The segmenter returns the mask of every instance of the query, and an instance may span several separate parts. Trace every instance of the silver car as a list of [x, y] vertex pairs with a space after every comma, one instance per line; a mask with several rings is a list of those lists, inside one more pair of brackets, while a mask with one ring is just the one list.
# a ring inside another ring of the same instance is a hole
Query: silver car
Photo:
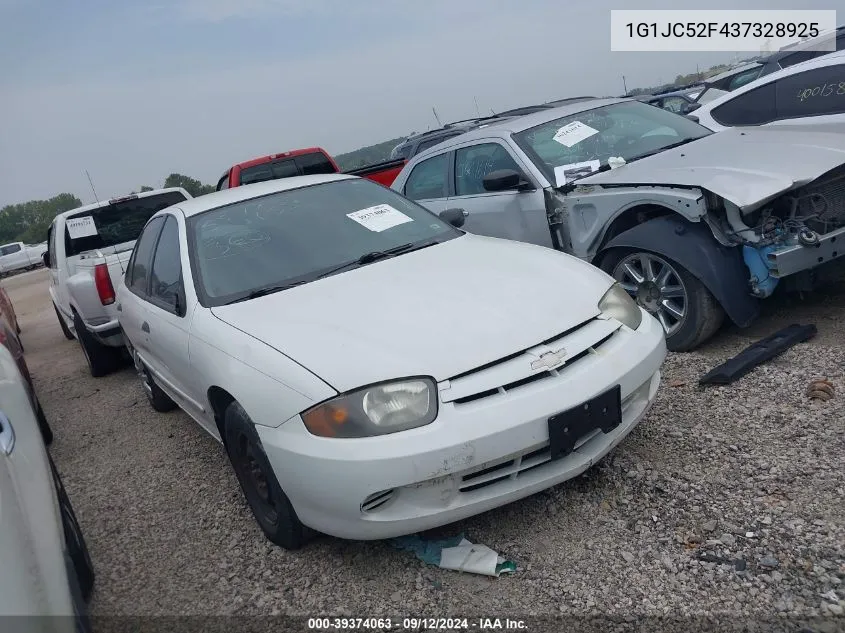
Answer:
[[693, 350], [719, 329], [725, 316], [742, 328], [757, 317], [760, 299], [770, 296], [778, 285], [808, 286], [815, 268], [845, 255], [841, 245], [845, 232], [845, 136], [829, 125], [820, 130], [808, 125], [771, 128], [738, 128], [716, 133], [682, 116], [632, 100], [604, 99], [576, 103], [495, 124], [446, 141], [410, 160], [391, 187], [435, 212], [463, 209], [466, 231], [557, 248], [599, 266], [616, 278], [640, 304], [662, 322], [670, 351]]

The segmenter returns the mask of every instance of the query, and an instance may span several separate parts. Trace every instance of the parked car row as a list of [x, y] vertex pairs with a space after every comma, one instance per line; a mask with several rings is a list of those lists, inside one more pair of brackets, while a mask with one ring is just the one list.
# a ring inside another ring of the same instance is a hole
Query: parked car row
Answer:
[[[581, 97], [456, 124], [410, 142], [408, 159], [389, 188], [375, 178], [340, 173], [320, 148], [266, 157], [228, 169], [215, 193], [193, 199], [182, 190], [159, 190], [76, 209], [58, 216], [50, 230], [51, 295], [65, 336], [79, 340], [93, 376], [112, 370], [124, 345], [153, 409], [163, 412], [179, 407], [224, 445], [247, 502], [268, 539], [284, 547], [298, 548], [316, 531], [344, 538], [377, 539], [429, 529], [500, 506], [578, 475], [605, 455], [640, 422], [657, 394], [665, 352], [693, 350], [716, 332], [726, 318], [742, 328], [752, 323], [764, 299], [780, 284], [807, 287], [818, 267], [843, 257], [836, 240], [845, 234], [845, 126], [755, 126], [714, 132], [686, 117], [636, 100]], [[324, 160], [333, 166], [306, 175], [303, 161]]]

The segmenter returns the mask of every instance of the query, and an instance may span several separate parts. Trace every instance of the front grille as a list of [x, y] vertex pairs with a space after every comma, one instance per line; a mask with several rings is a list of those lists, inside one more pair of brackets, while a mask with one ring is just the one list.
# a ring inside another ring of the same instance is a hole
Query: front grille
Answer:
[[526, 385], [560, 375], [560, 369], [567, 368], [571, 368], [575, 362], [593, 352], [611, 338], [614, 334], [610, 334], [572, 357], [567, 359], [564, 366], [559, 369], [547, 370], [500, 386], [496, 388], [454, 400], [454, 404], [464, 404], [499, 394], [505, 395], [509, 392]]
[[[458, 406], [505, 394], [537, 382], [556, 377], [570, 370], [580, 361], [592, 353], [596, 353], [619, 329], [619, 324], [614, 321], [594, 318], [539, 345], [451, 378], [441, 392], [441, 400], [445, 403], [453, 403]], [[550, 369], [532, 369], [532, 365], [544, 351], [565, 349], [566, 353], [562, 363]]]
[[[550, 443], [547, 441], [540, 444], [526, 449], [518, 453], [509, 455], [497, 461], [484, 464], [479, 468], [462, 475], [459, 487], [460, 492], [467, 493], [484, 488], [509, 479], [515, 479], [527, 472], [551, 463]], [[651, 379], [631, 393], [622, 401], [621, 406], [624, 421], [626, 413], [634, 400], [648, 393]], [[573, 453], [603, 432], [600, 428], [588, 432], [577, 441], [573, 448]]]

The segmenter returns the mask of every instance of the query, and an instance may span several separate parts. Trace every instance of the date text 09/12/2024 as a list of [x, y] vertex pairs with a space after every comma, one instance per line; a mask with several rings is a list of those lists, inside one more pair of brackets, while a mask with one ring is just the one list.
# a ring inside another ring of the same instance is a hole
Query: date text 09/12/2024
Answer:
[[524, 620], [507, 618], [449, 618], [427, 617], [383, 618], [324, 618], [309, 618], [307, 624], [309, 630], [322, 631], [335, 631], [339, 630], [354, 631], [383, 631], [387, 630], [410, 631], [451, 630], [476, 630], [480, 631], [493, 630], [527, 630], [527, 626]]

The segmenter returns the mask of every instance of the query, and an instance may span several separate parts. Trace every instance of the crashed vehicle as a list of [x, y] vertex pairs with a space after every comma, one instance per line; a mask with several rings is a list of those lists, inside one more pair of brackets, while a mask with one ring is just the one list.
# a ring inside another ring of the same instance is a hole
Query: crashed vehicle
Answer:
[[581, 102], [499, 123], [442, 143], [410, 161], [391, 186], [435, 212], [463, 208], [464, 229], [474, 233], [529, 242], [559, 249], [599, 266], [616, 278], [637, 301], [663, 323], [670, 351], [695, 349], [718, 330], [726, 316], [739, 327], [749, 326], [759, 313], [759, 300], [768, 297], [784, 279], [801, 289], [809, 289], [817, 268], [845, 254], [845, 134], [808, 125], [740, 128], [715, 133], [682, 116], [632, 100], [605, 99]]

